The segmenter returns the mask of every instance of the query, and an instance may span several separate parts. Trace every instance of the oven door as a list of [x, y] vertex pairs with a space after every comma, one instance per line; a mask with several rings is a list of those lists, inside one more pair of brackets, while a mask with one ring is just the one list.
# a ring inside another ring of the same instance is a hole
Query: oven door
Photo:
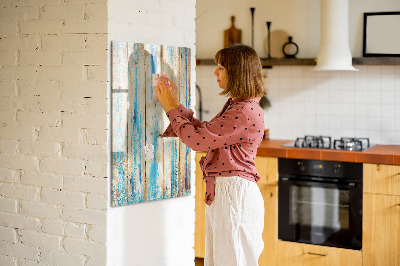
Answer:
[[356, 182], [345, 182], [331, 179], [327, 181], [312, 177], [284, 177], [280, 176], [279, 184], [278, 223], [278, 238], [282, 240], [336, 247], [360, 250], [362, 246], [362, 181]]

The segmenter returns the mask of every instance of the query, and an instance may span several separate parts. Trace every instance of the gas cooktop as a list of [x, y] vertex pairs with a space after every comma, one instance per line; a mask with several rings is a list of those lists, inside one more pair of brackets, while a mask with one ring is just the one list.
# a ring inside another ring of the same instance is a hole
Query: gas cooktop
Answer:
[[307, 135], [303, 137], [298, 137], [295, 142], [289, 143], [282, 146], [288, 147], [305, 148], [329, 149], [351, 151], [363, 151], [370, 148], [375, 145], [370, 145], [369, 138], [343, 137], [339, 139], [332, 141], [330, 136], [317, 136]]

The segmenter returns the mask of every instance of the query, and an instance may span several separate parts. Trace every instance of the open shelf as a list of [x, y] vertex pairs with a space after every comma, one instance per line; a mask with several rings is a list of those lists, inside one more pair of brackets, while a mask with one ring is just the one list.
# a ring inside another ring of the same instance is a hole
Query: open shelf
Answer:
[[[269, 67], [283, 65], [316, 65], [316, 58], [273, 58], [269, 59], [267, 58], [260, 58], [263, 67]], [[400, 65], [400, 57], [362, 57], [360, 58], [352, 58], [353, 65]], [[213, 59], [196, 59], [196, 65], [216, 65]]]

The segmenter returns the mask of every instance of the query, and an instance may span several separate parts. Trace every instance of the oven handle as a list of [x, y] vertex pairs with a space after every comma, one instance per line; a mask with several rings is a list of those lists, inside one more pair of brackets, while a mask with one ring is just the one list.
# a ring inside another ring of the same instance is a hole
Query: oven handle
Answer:
[[340, 182], [324, 181], [306, 180], [297, 178], [281, 177], [280, 180], [284, 182], [288, 182], [295, 185], [303, 185], [314, 186], [316, 185], [320, 187], [335, 187], [349, 189], [353, 189], [357, 186], [355, 182]]

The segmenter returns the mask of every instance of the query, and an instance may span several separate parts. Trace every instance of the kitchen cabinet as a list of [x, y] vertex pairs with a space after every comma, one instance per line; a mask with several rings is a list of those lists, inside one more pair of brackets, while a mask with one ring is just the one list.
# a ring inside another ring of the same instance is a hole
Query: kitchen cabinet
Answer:
[[363, 184], [364, 193], [373, 193], [389, 195], [400, 195], [400, 166], [395, 165], [373, 164], [363, 164]]
[[362, 252], [355, 250], [337, 248], [306, 244], [283, 241], [278, 241], [277, 246], [277, 266], [316, 266], [362, 266]]
[[264, 228], [263, 233], [264, 249], [259, 259], [259, 266], [265, 266], [276, 265], [276, 254], [277, 232], [277, 207], [278, 199], [277, 195], [278, 191], [278, 186], [259, 185], [262, 195], [264, 199], [264, 207], [265, 211], [264, 218]]
[[400, 166], [377, 164], [364, 164], [363, 168], [364, 174], [363, 215], [363, 266], [381, 265], [400, 266]]
[[205, 208], [204, 197], [206, 189], [205, 184], [203, 180], [203, 175], [201, 170], [199, 166], [199, 162], [202, 156], [204, 156], [207, 154], [204, 152], [197, 152], [195, 158], [195, 164], [196, 168], [195, 173], [196, 177], [195, 182], [196, 191], [195, 192], [195, 257], [204, 258], [205, 254]]

